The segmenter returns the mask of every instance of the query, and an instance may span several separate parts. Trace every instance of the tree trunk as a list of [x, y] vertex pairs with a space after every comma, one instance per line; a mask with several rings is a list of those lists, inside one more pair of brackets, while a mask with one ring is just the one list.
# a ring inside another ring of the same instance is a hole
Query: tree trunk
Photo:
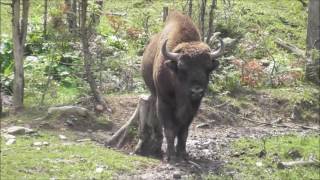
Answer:
[[26, 39], [28, 19], [29, 5], [29, 0], [23, 0], [22, 3], [22, 15], [21, 17], [20, 10], [20, 0], [14, 0], [12, 6], [13, 10], [12, 21], [13, 44], [14, 66], [14, 73], [13, 96], [13, 108], [14, 112], [20, 112], [23, 108], [24, 86], [24, 71], [23, 66], [24, 50], [24, 46]]
[[80, 26], [81, 31], [82, 51], [84, 58], [84, 65], [86, 76], [87, 81], [90, 87], [96, 102], [99, 104], [97, 105], [102, 105], [104, 110], [106, 110], [110, 111], [110, 109], [104, 99], [101, 93], [97, 87], [95, 80], [91, 71], [91, 60], [92, 62], [91, 55], [89, 49], [89, 45], [88, 41], [89, 37], [88, 34], [88, 30], [92, 28], [88, 27], [87, 27], [86, 23], [87, 7], [87, 0], [82, 0], [81, 6], [81, 28]]
[[78, 27], [82, 28], [81, 27], [81, 14], [82, 8], [81, 10], [82, 4], [82, 3], [80, 0], [78, 3]]
[[[155, 104], [155, 98], [151, 96], [147, 97], [141, 97], [135, 111], [129, 120], [112, 136], [110, 140], [107, 141], [106, 145], [114, 147], [121, 148], [130, 143], [134, 138], [138, 138], [138, 142], [135, 148], [135, 153], [146, 156], [150, 156], [161, 157], [162, 155], [161, 147], [163, 139], [162, 126], [159, 120], [156, 115]], [[137, 134], [134, 131], [135, 129], [139, 129]]]
[[168, 7], [166, 6], [164, 7], [163, 8], [163, 22], [165, 22], [168, 15]]
[[65, 0], [65, 4], [67, 12], [66, 11], [67, 16], [67, 20], [69, 29], [69, 32], [74, 33], [76, 32], [77, 23], [76, 20], [76, 14], [74, 12], [74, 6], [77, 4], [73, 4], [77, 2], [75, 0], [73, 1], [69, 0]]
[[191, 19], [192, 17], [192, 0], [189, 0], [188, 5], [188, 15]]
[[216, 0], [212, 0], [211, 6], [210, 7], [209, 18], [209, 22], [208, 26], [209, 26], [206, 42], [207, 43], [211, 42], [210, 41], [210, 39], [212, 35], [215, 30], [213, 25], [214, 15], [214, 9], [216, 9], [216, 2], [217, 4]]
[[201, 34], [201, 39], [203, 42], [205, 34], [205, 32], [204, 34], [205, 28], [204, 26], [205, 18], [206, 2], [206, 0], [201, 0], [200, 8], [199, 21], [199, 26]]
[[73, 28], [75, 28], [74, 31], [76, 31], [78, 27], [77, 22], [77, 7], [78, 5], [77, 0], [73, 0], [72, 3], [72, 20], [74, 24], [73, 23]]
[[306, 78], [309, 80], [318, 84], [320, 84], [320, 31], [320, 1], [318, 0], [309, 0], [308, 9], [308, 18], [307, 39], [307, 53], [306, 74]]
[[[1, 72], [2, 66], [2, 62], [0, 62], [0, 118], [2, 117], [2, 94], [1, 96], [2, 92], [2, 77], [1, 76], [2, 76]], [[2, 22], [2, 17], [1, 16], [2, 12], [0, 7], [0, 22]], [[0, 35], [0, 42], [2, 42], [2, 39]], [[2, 34], [1, 27], [0, 29], [0, 34]]]
[[[1, 78], [2, 78], [0, 73], [0, 119], [2, 116], [2, 83]], [[1, 68], [2, 64], [3, 63], [0, 63], [0, 70], [2, 67]], [[1, 42], [1, 38], [0, 36], [0, 40]], [[1, 14], [1, 9], [0, 12]]]
[[48, 0], [44, 0], [44, 10], [43, 25], [43, 36], [46, 40], [47, 36], [47, 22], [48, 8]]

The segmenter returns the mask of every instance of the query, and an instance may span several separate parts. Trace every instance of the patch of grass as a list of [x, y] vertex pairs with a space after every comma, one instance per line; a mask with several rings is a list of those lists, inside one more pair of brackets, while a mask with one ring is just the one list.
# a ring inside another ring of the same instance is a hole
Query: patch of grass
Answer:
[[[319, 135], [307, 135], [303, 136], [299, 135], [283, 135], [285, 136], [272, 137], [264, 139], [254, 139], [244, 138], [234, 142], [232, 148], [234, 152], [241, 152], [244, 154], [239, 157], [235, 157], [231, 158], [227, 167], [235, 170], [237, 179], [320, 179], [319, 167], [311, 166], [298, 166], [286, 169], [277, 169], [277, 158], [281, 161], [293, 161], [288, 155], [288, 151], [295, 149], [301, 154], [303, 159], [307, 160], [309, 156], [313, 156], [319, 160], [320, 156], [319, 150], [320, 146]], [[259, 158], [258, 154], [264, 149], [266, 150], [266, 156]]]
[[20, 125], [24, 124], [29, 123], [40, 117], [42, 117], [46, 115], [46, 111], [38, 108], [32, 107], [34, 108], [25, 108], [23, 112], [15, 115], [11, 114], [2, 118], [1, 119], [1, 126], [3, 126], [5, 124], [9, 124]]
[[318, 103], [318, 98], [320, 94], [319, 88], [316, 86], [314, 85], [304, 84], [299, 85], [301, 86], [293, 87], [292, 87], [272, 88], [261, 90], [268, 93], [272, 95], [273, 97], [281, 99], [285, 99], [289, 101], [292, 104], [300, 103], [305, 102], [317, 105]]
[[[148, 167], [156, 163], [158, 161], [152, 159], [136, 156], [131, 156], [120, 153], [95, 144], [92, 142], [88, 142], [67, 144], [58, 139], [57, 135], [52, 134], [49, 132], [44, 132], [39, 136], [34, 137], [30, 136], [23, 136], [17, 137], [17, 143], [6, 147], [4, 139], [1, 139], [1, 179], [48, 179], [52, 178], [61, 179], [110, 179], [118, 174], [131, 173], [139, 169]], [[39, 150], [31, 144], [37, 141], [44, 141], [49, 142], [49, 146], [41, 146]], [[96, 172], [97, 167], [103, 167], [103, 172]]]
[[[62, 105], [67, 104], [74, 103], [79, 96], [80, 94], [80, 90], [77, 88], [69, 88], [61, 86], [57, 87], [53, 87], [57, 89], [56, 90], [52, 89], [51, 91], [53, 92], [48, 92], [45, 97], [44, 104], [45, 106], [56, 105]], [[35, 106], [39, 106], [41, 100], [42, 92], [26, 92], [25, 101], [25, 106], [30, 107]]]

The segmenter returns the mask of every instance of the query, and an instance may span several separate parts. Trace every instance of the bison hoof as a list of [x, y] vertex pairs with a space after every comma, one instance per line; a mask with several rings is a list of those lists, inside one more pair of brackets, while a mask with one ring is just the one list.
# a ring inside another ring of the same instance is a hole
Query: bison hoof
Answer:
[[168, 163], [172, 164], [176, 163], [180, 161], [178, 157], [174, 155], [169, 155], [171, 156], [167, 155], [166, 160]]
[[182, 161], [183, 160], [184, 161], [188, 161], [189, 157], [188, 153], [184, 152], [182, 153], [177, 154], [177, 157]]
[[167, 162], [171, 164], [179, 163], [183, 161], [186, 162], [188, 161], [189, 157], [187, 153], [183, 154], [181, 154], [174, 156], [167, 156]]

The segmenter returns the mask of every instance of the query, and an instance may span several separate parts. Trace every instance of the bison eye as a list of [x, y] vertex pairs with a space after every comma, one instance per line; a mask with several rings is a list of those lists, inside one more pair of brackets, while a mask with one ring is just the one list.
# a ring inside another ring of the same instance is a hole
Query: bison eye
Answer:
[[186, 71], [187, 69], [187, 65], [183, 62], [179, 61], [178, 64], [178, 70]]
[[167, 60], [165, 63], [165, 65], [169, 67], [172, 71], [177, 72], [178, 68], [177, 62], [172, 60]]
[[213, 59], [211, 67], [211, 71], [217, 69], [220, 63], [218, 62], [220, 61], [214, 60]]

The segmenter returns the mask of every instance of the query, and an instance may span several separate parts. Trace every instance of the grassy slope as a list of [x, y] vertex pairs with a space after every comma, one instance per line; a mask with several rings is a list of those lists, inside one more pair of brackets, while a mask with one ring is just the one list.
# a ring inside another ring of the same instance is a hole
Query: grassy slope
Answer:
[[[320, 156], [319, 149], [320, 146], [319, 135], [304, 136], [298, 135], [288, 135], [284, 136], [267, 138], [266, 137], [264, 146], [263, 140], [251, 139], [243, 139], [236, 141], [233, 145], [233, 150], [239, 152], [244, 152], [244, 154], [238, 158], [232, 158], [229, 167], [236, 169], [239, 173], [237, 176], [241, 179], [312, 179], [320, 179], [319, 168], [315, 166], [303, 167], [294, 167], [286, 169], [281, 169], [277, 168], [277, 158], [281, 161], [287, 162], [288, 161], [294, 161], [287, 153], [291, 150], [296, 150], [301, 153], [302, 159], [307, 160], [311, 156], [319, 160]], [[266, 153], [266, 157], [260, 158], [259, 159], [258, 155], [265, 147]], [[256, 163], [261, 162], [263, 166], [257, 166]]]
[[[110, 179], [118, 174], [134, 172], [136, 170], [143, 168], [149, 167], [157, 162], [156, 160], [135, 156], [131, 156], [120, 153], [95, 144], [93, 142], [73, 143], [69, 144], [62, 141], [57, 137], [57, 134], [50, 132], [41, 132], [39, 136], [32, 137], [26, 136], [18, 137], [16, 143], [9, 146], [5, 145], [4, 139], [1, 139], [1, 179], [48, 179], [52, 178], [61, 179]], [[31, 145], [35, 142], [42, 142], [44, 141], [49, 142], [49, 146], [41, 146], [39, 150], [38, 148]], [[99, 173], [95, 171], [98, 167], [102, 167], [103, 171]]]

